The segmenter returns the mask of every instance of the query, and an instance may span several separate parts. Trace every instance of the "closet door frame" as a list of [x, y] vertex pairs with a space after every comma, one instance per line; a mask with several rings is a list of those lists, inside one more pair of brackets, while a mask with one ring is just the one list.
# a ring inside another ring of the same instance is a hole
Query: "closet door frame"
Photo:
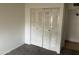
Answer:
[[[26, 4], [26, 9], [25, 10], [27, 10], [27, 11], [25, 12], [25, 16], [27, 16], [27, 18], [25, 17], [25, 21], [26, 23], [29, 23], [25, 25], [26, 27], [28, 25], [30, 26], [30, 23], [27, 22], [30, 22], [30, 17], [29, 16], [30, 16], [30, 8], [59, 8], [60, 9], [60, 18], [59, 18], [60, 20], [59, 23], [61, 24], [59, 26], [60, 28], [59, 28], [59, 34], [58, 34], [58, 37], [59, 39], [57, 40], [57, 46], [58, 48], [56, 50], [57, 53], [60, 53], [60, 51], [62, 46], [61, 44], [62, 43], [61, 40], [62, 40], [62, 27], [64, 26], [62, 24], [63, 24], [64, 4], [45, 4], [43, 5], [43, 4]], [[28, 41], [29, 40], [28, 44], [32, 44], [30, 43], [31, 37], [30, 35], [31, 34], [30, 31], [28, 32], [28, 30], [27, 29], [28, 27], [25, 28], [25, 31], [26, 31], [25, 36], [28, 35], [27, 37], [25, 37], [25, 41]], [[29, 35], [27, 34], [27, 32], [30, 33]], [[30, 30], [31, 27], [29, 29]], [[29, 11], [27, 12], [27, 11]], [[28, 9], [28, 10], [27, 9]], [[27, 42], [26, 42], [27, 43]]]

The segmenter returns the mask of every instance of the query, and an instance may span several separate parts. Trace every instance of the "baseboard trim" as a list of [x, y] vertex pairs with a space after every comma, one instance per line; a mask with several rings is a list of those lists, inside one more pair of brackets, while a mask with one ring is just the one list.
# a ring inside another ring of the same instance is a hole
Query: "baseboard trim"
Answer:
[[21, 45], [18, 45], [15, 47], [9, 50], [2, 54], [0, 55], [5, 55], [15, 49], [23, 45], [24, 44], [19, 44]]

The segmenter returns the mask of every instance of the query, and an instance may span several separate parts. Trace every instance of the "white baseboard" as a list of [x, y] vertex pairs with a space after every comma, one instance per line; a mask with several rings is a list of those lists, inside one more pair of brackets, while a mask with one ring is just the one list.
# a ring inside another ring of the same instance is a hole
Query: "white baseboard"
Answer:
[[17, 48], [21, 46], [22, 45], [24, 44], [20, 44], [16, 46], [11, 49], [10, 49], [2, 54], [0, 55], [4, 55]]

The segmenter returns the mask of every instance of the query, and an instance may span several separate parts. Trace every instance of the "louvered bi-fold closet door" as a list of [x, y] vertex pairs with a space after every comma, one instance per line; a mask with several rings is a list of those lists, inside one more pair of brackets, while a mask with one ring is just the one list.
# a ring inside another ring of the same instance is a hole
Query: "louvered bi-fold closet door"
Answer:
[[44, 10], [44, 15], [43, 13], [44, 17], [43, 15], [44, 19], [44, 25], [43, 38], [43, 48], [45, 48], [51, 50], [56, 51], [57, 47], [58, 33], [58, 25], [59, 23], [58, 22], [59, 18], [58, 20], [59, 14], [59, 9], [56, 9], [52, 8], [54, 9], [50, 8], [44, 8], [46, 9], [42, 9]]
[[30, 11], [30, 13], [31, 17], [30, 15], [31, 21], [31, 44], [42, 47], [42, 42], [43, 30], [43, 16], [42, 9], [40, 8], [32, 8]]
[[29, 11], [31, 11], [30, 14], [31, 14], [30, 19], [31, 17], [31, 44], [45, 48], [51, 50], [56, 51], [57, 47], [58, 49], [57, 44], [58, 36], [58, 32], [59, 26], [58, 28], [59, 24], [59, 21], [58, 23], [59, 19], [59, 9], [55, 8], [56, 9], [52, 8], [33, 8]]
[[43, 48], [49, 49], [50, 37], [50, 31], [49, 33], [50, 29], [50, 25], [51, 13], [51, 9], [44, 8], [43, 11]]

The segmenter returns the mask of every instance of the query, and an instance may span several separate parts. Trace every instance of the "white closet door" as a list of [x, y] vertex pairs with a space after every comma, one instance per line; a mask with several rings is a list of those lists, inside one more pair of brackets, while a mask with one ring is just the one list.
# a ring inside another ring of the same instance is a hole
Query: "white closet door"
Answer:
[[31, 17], [31, 44], [42, 47], [42, 41], [43, 29], [43, 25], [42, 21], [43, 23], [42, 18], [42, 9], [38, 9], [40, 8], [36, 9], [31, 9], [31, 14], [30, 12], [31, 16], [30, 19]]
[[50, 36], [49, 41], [50, 39], [49, 48], [51, 50], [56, 50], [57, 45], [56, 47], [57, 40], [57, 36], [58, 38], [57, 33], [57, 21], [56, 17], [55, 19], [56, 15], [52, 15], [51, 18], [51, 20], [53, 20], [50, 27], [50, 33], [49, 34]]
[[35, 8], [33, 9], [31, 9], [31, 14], [30, 12], [31, 16], [30, 19], [31, 17], [31, 44], [42, 47], [42, 45], [44, 49], [45, 48], [53, 51], [57, 51], [58, 45], [57, 47], [58, 33], [58, 29], [59, 29], [58, 25], [59, 21], [58, 23], [59, 19], [59, 15], [60, 11], [59, 13], [60, 10], [59, 9], [47, 8], [36, 8], [38, 9]]
[[43, 19], [44, 17], [43, 22], [44, 25], [43, 30], [44, 28], [43, 35], [43, 48], [45, 48], [49, 49], [50, 37], [50, 33], [49, 35], [50, 31], [50, 26], [49, 28], [50, 24], [51, 14], [51, 9], [43, 9]]
[[57, 44], [58, 36], [58, 32], [59, 26], [58, 28], [59, 24], [58, 26], [59, 22], [58, 23], [59, 17], [58, 19], [59, 15], [59, 9], [53, 9], [52, 12], [51, 16], [51, 20], [50, 25], [51, 23], [50, 28], [50, 50], [57, 50]]
[[57, 9], [53, 9], [49, 8], [51, 9], [44, 9], [44, 13], [45, 11], [44, 16], [44, 29], [43, 42], [43, 47], [48, 49], [51, 50], [56, 51], [57, 45], [56, 46], [57, 42], [58, 38], [57, 39], [58, 35], [57, 37], [58, 31], [58, 25], [57, 21], [58, 21], [59, 10]]

